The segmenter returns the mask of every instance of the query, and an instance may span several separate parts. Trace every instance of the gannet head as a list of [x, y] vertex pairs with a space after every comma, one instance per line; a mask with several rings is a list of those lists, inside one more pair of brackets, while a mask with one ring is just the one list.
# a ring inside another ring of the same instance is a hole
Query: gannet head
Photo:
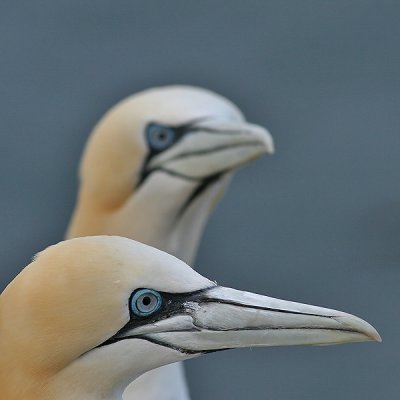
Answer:
[[23, 398], [28, 390], [32, 399], [69, 399], [94, 398], [117, 398], [131, 381], [144, 372], [159, 366], [214, 351], [238, 347], [313, 344], [328, 344], [375, 340], [381, 340], [376, 330], [366, 322], [354, 316], [339, 311], [286, 301], [221, 287], [198, 274], [183, 262], [168, 254], [126, 238], [100, 236], [72, 239], [50, 247], [44, 251], [14, 279], [0, 296], [0, 386], [9, 399]]
[[[90, 209], [103, 210], [111, 215], [120, 213], [137, 201], [136, 214], [152, 215], [163, 220], [169, 219], [169, 224], [184, 214], [197, 199], [219, 184], [220, 189], [215, 191], [213, 204], [218, 199], [228, 180], [229, 172], [265, 153], [273, 153], [273, 140], [267, 130], [259, 126], [246, 122], [240, 110], [228, 100], [208, 90], [187, 86], [168, 86], [146, 90], [127, 98], [108, 111], [97, 125], [89, 139], [82, 159], [80, 173], [81, 181], [80, 200], [90, 202]], [[76, 236], [97, 233], [80, 231]], [[132, 236], [125, 232], [114, 232], [123, 236]], [[131, 218], [125, 214], [122, 219]], [[73, 227], [71, 235], [75, 233]]]

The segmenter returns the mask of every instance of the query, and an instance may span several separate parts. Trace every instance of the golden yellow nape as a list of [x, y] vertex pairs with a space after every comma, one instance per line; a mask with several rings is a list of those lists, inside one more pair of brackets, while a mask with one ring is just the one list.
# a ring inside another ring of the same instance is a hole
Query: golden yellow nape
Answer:
[[354, 316], [338, 311], [276, 299], [222, 287], [203, 277], [175, 257], [146, 245], [122, 237], [94, 236], [69, 240], [50, 247], [39, 254], [7, 287], [0, 297], [0, 398], [10, 400], [82, 400], [121, 399], [124, 389], [134, 380], [142, 374], [160, 366], [197, 356], [213, 351], [240, 347], [309, 344], [328, 344], [363, 341], [380, 341], [377, 331], [366, 322]]

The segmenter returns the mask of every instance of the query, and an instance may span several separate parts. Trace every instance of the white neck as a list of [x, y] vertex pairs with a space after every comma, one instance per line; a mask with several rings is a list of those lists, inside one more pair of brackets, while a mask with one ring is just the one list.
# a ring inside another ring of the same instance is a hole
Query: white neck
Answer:
[[[133, 343], [131, 338], [90, 352], [76, 360], [53, 377], [45, 389], [42, 398], [46, 400], [54, 399], [61, 400], [121, 400], [124, 390], [134, 379], [162, 363], [169, 363], [180, 359], [181, 355], [176, 351], [141, 340]], [[137, 396], [133, 399], [143, 399]]]
[[[191, 203], [183, 213], [179, 214], [185, 202], [198, 187], [198, 183], [189, 181], [163, 174], [155, 173], [144, 186], [131, 196], [121, 208], [116, 211], [108, 212], [100, 211], [94, 207], [92, 199], [84, 193], [81, 193], [79, 201], [67, 233], [68, 238], [103, 234], [124, 236], [153, 246], [174, 255], [190, 264], [194, 261], [203, 231], [214, 206], [230, 181], [230, 176], [226, 176], [212, 184]], [[161, 197], [159, 186], [163, 188]]]

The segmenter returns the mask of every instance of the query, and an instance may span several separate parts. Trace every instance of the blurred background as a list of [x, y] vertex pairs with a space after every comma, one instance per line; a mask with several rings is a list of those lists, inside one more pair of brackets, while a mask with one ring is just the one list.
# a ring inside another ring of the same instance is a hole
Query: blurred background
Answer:
[[400, 278], [400, 1], [343, 0], [183, 1], [20, 1], [2, 0], [0, 4], [0, 92], [1, 284], [2, 288], [27, 264], [34, 253], [62, 239], [74, 205], [77, 188], [77, 167], [84, 143], [97, 120], [113, 104], [132, 93], [153, 86], [175, 83], [198, 85], [217, 91], [235, 102], [251, 121], [268, 127], [276, 141], [276, 156], [263, 158], [240, 171], [210, 221], [204, 237], [196, 267], [202, 273], [224, 285], [351, 312], [374, 324], [384, 338], [381, 345], [369, 343], [329, 347], [304, 347], [239, 350], [213, 354], [185, 363], [193, 399], [386, 399], [398, 399], [400, 348], [399, 290]]

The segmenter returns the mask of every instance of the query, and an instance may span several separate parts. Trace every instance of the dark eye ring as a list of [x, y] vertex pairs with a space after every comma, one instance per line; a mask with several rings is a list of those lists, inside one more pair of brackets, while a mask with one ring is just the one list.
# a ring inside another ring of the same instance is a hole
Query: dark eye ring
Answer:
[[160, 294], [156, 291], [152, 289], [138, 289], [133, 295], [131, 299], [130, 306], [132, 313], [136, 315], [141, 317], [150, 315], [158, 311], [162, 304], [162, 298]]
[[161, 151], [167, 148], [173, 144], [175, 139], [175, 132], [172, 128], [165, 126], [154, 124], [150, 124], [147, 128], [146, 134], [148, 143], [152, 149], [157, 151]]

